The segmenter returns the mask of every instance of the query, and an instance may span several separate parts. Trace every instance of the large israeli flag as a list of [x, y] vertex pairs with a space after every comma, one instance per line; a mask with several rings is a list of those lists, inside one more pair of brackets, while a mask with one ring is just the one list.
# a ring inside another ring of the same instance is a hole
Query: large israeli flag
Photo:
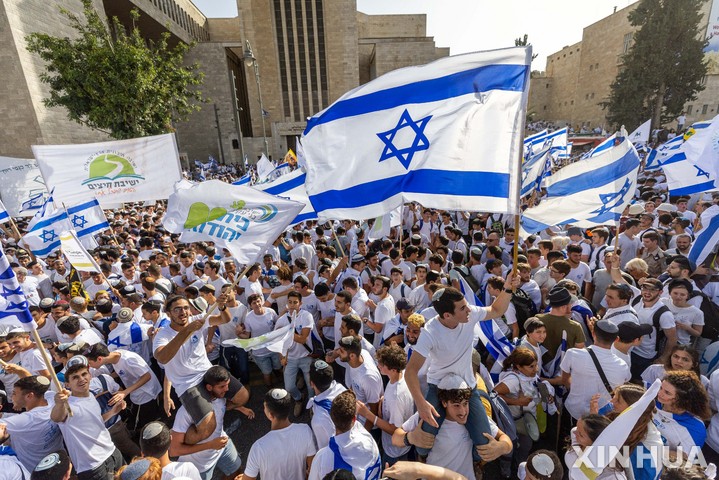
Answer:
[[277, 196], [305, 204], [304, 209], [291, 221], [290, 226], [308, 220], [316, 219], [317, 215], [314, 211], [308, 197], [307, 192], [305, 187], [306, 175], [301, 169], [297, 169], [288, 174], [284, 175], [272, 182], [252, 186], [252, 188]]
[[644, 169], [646, 171], [659, 170], [657, 169], [662, 168], [665, 162], [674, 155], [678, 153], [679, 149], [684, 141], [683, 136], [677, 136], [652, 150], [647, 157]]
[[5, 324], [20, 325], [26, 332], [38, 328], [29, 310], [28, 302], [6, 255], [0, 245], [0, 323]]
[[31, 220], [28, 225], [27, 232], [23, 237], [24, 243], [32, 252], [36, 256], [41, 257], [45, 257], [56, 250], [61, 247], [60, 234], [72, 228], [67, 213], [64, 209], [56, 209], [53, 202], [52, 192], [46, 202]]
[[710, 220], [707, 225], [703, 225], [703, 228], [698, 232], [689, 252], [688, 258], [697, 265], [700, 265], [714, 250], [719, 242], [719, 215], [715, 215]]
[[423, 66], [405, 68], [390, 72], [347, 93], [329, 107], [310, 119], [302, 138], [307, 165], [307, 189], [311, 202], [320, 219], [362, 219], [378, 217], [406, 202], [416, 201], [425, 206], [444, 209], [516, 213], [519, 184], [519, 165], [522, 143], [522, 128], [526, 107], [531, 55], [531, 47], [517, 47], [501, 50], [472, 53], [444, 58]]
[[97, 199], [94, 199], [78, 205], [72, 206], [67, 209], [68, 217], [82, 244], [87, 248], [96, 248], [97, 244], [94, 239], [95, 235], [110, 227], [109, 223]]
[[719, 172], [719, 148], [717, 148], [719, 138], [719, 122], [716, 118], [710, 122], [697, 122], [691, 126], [682, 138], [683, 142], [677, 143], [678, 147], [671, 151], [675, 152], [663, 159], [661, 166], [667, 178], [667, 183], [670, 193], [675, 196], [686, 195], [714, 190], [719, 184], [717, 180]]
[[527, 209], [522, 215], [520, 236], [524, 237], [541, 231], [551, 226], [569, 224], [585, 227], [614, 223], [619, 218], [624, 207], [632, 198], [636, 188], [636, 178], [640, 160], [634, 147], [626, 137], [626, 132], [622, 130], [619, 144], [594, 157], [591, 162], [578, 162], [568, 165], [546, 179], [547, 197], [537, 206]]

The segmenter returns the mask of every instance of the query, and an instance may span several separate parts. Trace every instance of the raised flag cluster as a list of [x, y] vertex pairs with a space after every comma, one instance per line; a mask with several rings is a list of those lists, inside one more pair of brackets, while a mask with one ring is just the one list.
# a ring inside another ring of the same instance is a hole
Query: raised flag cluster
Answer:
[[63, 232], [71, 229], [71, 224], [69, 220], [67, 212], [63, 209], [58, 209], [54, 206], [52, 194], [51, 195], [29, 223], [27, 233], [22, 237], [25, 244], [35, 256], [42, 257], [46, 257], [61, 246], [60, 235]]
[[0, 323], [8, 325], [20, 325], [24, 330], [29, 331], [38, 328], [29, 310], [29, 304], [19, 284], [16, 276], [4, 251], [0, 245]]
[[341, 218], [362, 219], [378, 217], [408, 201], [417, 201], [423, 205], [450, 210], [476, 210], [479, 205], [488, 212], [516, 213], [522, 127], [526, 107], [531, 57], [531, 47], [518, 47], [508, 49], [459, 55], [441, 59], [424, 66], [404, 68], [390, 72], [347, 93], [332, 105], [309, 120], [301, 141], [307, 164], [307, 192], [320, 220]]

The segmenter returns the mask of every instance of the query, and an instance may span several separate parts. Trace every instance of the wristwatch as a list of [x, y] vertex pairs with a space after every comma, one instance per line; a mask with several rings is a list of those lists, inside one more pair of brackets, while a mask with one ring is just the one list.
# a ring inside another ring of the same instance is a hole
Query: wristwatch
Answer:
[[220, 312], [224, 312], [227, 308], [227, 306], [225, 305], [218, 307], [218, 309]]
[[503, 291], [507, 293], [512, 294], [515, 292], [511, 289], [504, 288]]
[[409, 434], [408, 432], [404, 434], [403, 438], [403, 442], [406, 447], [410, 447], [413, 445], [409, 442], [408, 435]]

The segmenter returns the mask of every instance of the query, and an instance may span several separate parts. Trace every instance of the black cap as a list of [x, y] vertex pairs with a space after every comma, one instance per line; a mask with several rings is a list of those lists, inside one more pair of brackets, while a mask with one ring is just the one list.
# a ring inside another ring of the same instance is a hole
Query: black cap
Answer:
[[630, 321], [624, 321], [618, 325], [618, 336], [621, 342], [625, 343], [629, 343], [642, 336], [652, 334], [653, 330], [652, 325], [646, 324], [640, 324]]
[[572, 300], [572, 296], [568, 290], [563, 287], [559, 287], [555, 286], [555, 287], [551, 289], [548, 296], [548, 300], [550, 307], [560, 307], [569, 304]]

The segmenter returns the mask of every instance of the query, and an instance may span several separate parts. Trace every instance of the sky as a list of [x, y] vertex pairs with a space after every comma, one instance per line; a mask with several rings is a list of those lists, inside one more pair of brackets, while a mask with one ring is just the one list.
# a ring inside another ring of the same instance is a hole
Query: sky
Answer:
[[[537, 57], [531, 66], [535, 70], [545, 70], [546, 56], [581, 40], [583, 28], [611, 14], [616, 6], [619, 11], [637, 0], [595, 0], [589, 1], [567, 0], [503, 0], [497, 1], [475, 0], [357, 0], [357, 10], [369, 14], [427, 13], [427, 36], [433, 36], [437, 47], [450, 47], [450, 53], [455, 54], [513, 46], [515, 38], [522, 36], [526, 33]], [[191, 0], [207, 17], [233, 17], [237, 15], [236, 0]]]

